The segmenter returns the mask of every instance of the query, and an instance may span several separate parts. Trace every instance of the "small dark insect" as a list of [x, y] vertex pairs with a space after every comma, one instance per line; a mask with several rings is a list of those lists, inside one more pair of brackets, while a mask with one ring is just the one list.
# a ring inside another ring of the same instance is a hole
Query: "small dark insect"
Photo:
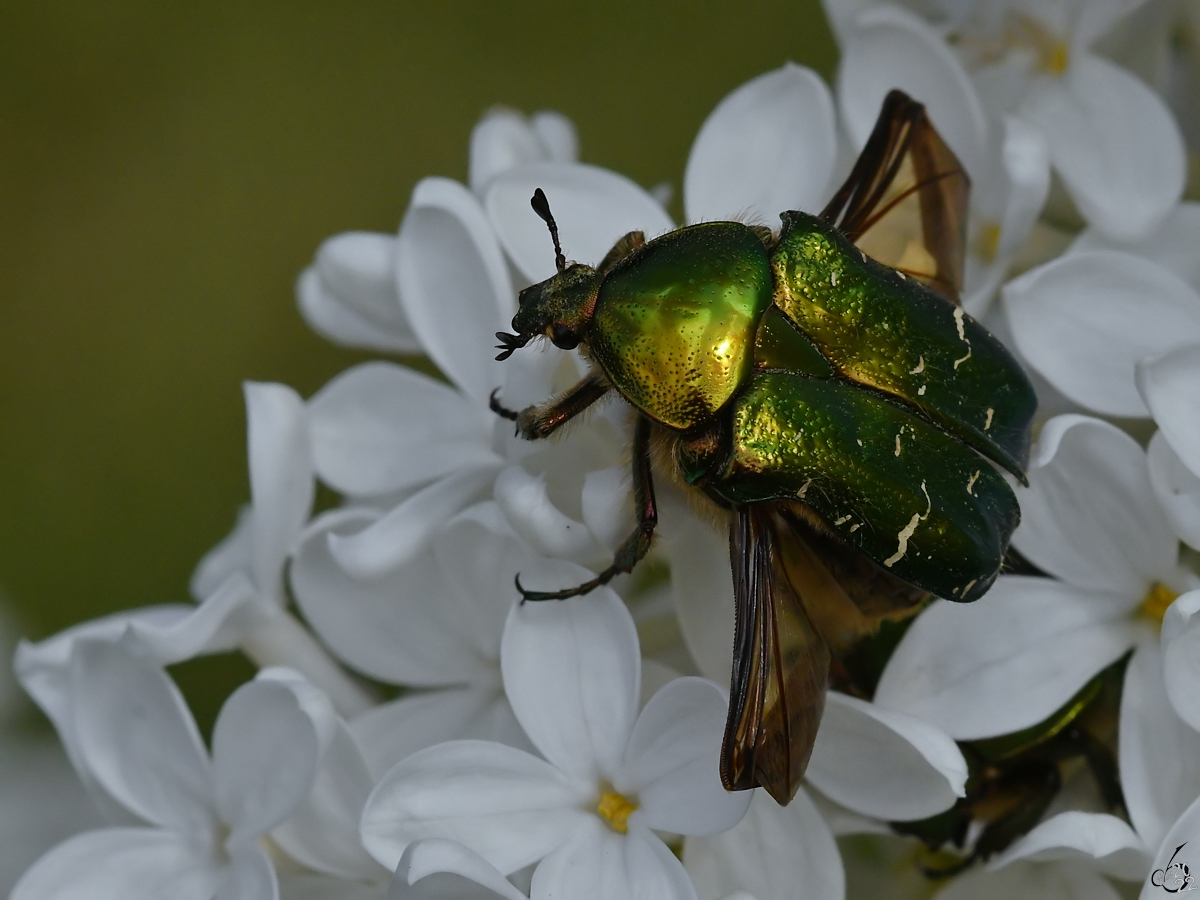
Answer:
[[650, 456], [652, 430], [668, 436], [679, 475], [727, 514], [736, 606], [731, 702], [721, 763], [722, 780], [730, 791], [762, 785], [780, 804], [791, 801], [805, 771], [824, 704], [831, 662], [884, 620], [911, 614], [931, 594], [957, 601], [975, 600], [994, 582], [1019, 517], [1019, 505], [996, 465], [1023, 479], [1036, 400], [1029, 380], [1006, 348], [957, 304], [963, 270], [968, 177], [915, 100], [893, 90], [852, 173], [819, 216], [787, 210], [779, 233], [730, 221], [688, 226], [648, 242], [639, 231], [623, 236], [596, 268], [565, 260], [547, 199], [539, 188], [531, 204], [552, 232], [558, 272], [521, 292], [512, 334], [498, 333], [501, 360], [539, 336], [566, 350], [580, 345], [593, 366], [586, 377], [560, 397], [517, 413], [491, 402], [528, 439], [544, 438], [613, 389], [638, 410], [633, 439], [633, 483], [638, 522], [608, 568], [573, 590], [521, 593], [528, 600], [562, 599], [584, 593], [633, 568], [649, 549], [657, 519]]

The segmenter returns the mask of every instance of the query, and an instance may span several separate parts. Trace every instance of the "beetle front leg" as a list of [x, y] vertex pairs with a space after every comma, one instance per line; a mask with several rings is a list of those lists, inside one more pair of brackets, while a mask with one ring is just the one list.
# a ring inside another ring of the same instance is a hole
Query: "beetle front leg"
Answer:
[[502, 417], [516, 422], [516, 433], [529, 441], [545, 438], [606, 394], [609, 389], [608, 383], [598, 373], [592, 372], [563, 395], [545, 404], [531, 406], [519, 412], [503, 407], [497, 397], [498, 389], [492, 393], [489, 402], [490, 409]]
[[652, 478], [650, 444], [650, 420], [639, 415], [635, 427], [633, 441], [633, 490], [638, 519], [638, 526], [621, 544], [614, 555], [613, 563], [594, 578], [573, 588], [549, 592], [527, 591], [516, 578], [516, 586], [524, 601], [559, 600], [585, 594], [605, 584], [618, 574], [630, 572], [649, 550], [657, 521], [657, 510]]

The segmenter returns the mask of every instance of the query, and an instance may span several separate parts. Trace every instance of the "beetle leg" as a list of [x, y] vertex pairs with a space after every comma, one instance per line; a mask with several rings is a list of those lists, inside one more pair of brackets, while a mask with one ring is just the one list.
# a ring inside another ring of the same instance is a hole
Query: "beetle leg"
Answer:
[[609, 385], [598, 373], [592, 372], [561, 396], [544, 404], [530, 406], [518, 413], [501, 405], [497, 397], [498, 389], [492, 393], [489, 402], [491, 410], [502, 417], [516, 422], [516, 433], [529, 441], [545, 438], [607, 393]]
[[633, 493], [639, 521], [635, 529], [621, 544], [614, 555], [613, 563], [594, 578], [573, 588], [549, 592], [529, 591], [523, 588], [517, 575], [516, 586], [524, 601], [559, 600], [585, 594], [605, 584], [618, 574], [630, 572], [649, 550], [658, 518], [651, 469], [650, 436], [650, 420], [639, 415], [635, 427], [633, 441]]

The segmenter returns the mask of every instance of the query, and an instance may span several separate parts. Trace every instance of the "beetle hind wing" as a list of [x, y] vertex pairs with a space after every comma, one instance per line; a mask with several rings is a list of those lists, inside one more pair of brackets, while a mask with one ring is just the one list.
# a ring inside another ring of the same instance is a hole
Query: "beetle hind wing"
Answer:
[[741, 790], [761, 786], [780, 804], [787, 804], [797, 792], [810, 756], [823, 709], [829, 674], [830, 650], [809, 619], [805, 605], [788, 578], [780, 552], [779, 522], [765, 503], [736, 508], [731, 530], [730, 545], [737, 608], [731, 700], [721, 759], [721, 778], [727, 790]]

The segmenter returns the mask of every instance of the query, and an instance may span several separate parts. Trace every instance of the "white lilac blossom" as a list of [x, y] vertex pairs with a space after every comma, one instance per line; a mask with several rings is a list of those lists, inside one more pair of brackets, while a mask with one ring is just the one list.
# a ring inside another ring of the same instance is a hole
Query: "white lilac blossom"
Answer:
[[[490, 741], [456, 741], [431, 747], [400, 762], [382, 778], [367, 804], [362, 827], [367, 849], [386, 866], [395, 865], [411, 841], [434, 837], [459, 841], [506, 874], [537, 862], [531, 883], [532, 897], [589, 896], [602, 898], [638, 895], [684, 898], [695, 896], [683, 867], [654, 831], [705, 835], [727, 830], [742, 817], [752, 795], [725, 792], [716, 773], [726, 702], [719, 687], [701, 678], [679, 678], [662, 687], [639, 713], [640, 657], [633, 620], [615, 593], [602, 587], [584, 603], [514, 603], [500, 648], [505, 691], [517, 717], [541, 757]], [[574, 567], [566, 567], [556, 580], [579, 577]]]
[[157, 665], [116, 643], [83, 639], [74, 645], [70, 665], [71, 728], [89, 775], [121, 814], [112, 827], [82, 833], [51, 850], [25, 874], [12, 893], [14, 900], [86, 897], [96, 900], [235, 897], [271, 900], [277, 895], [275, 869], [257, 839], [284, 820], [307, 797], [317, 770], [320, 743], [313, 724], [287, 686], [258, 680], [234, 692], [223, 708], [214, 729], [211, 758], [177, 689]]
[[[1093, 45], [1141, 2], [1135, 0], [1027, 0], [970, 4], [904, 3], [909, 9], [872, 0], [826, 0], [825, 5], [843, 48], [843, 77], [893, 80], [902, 86], [917, 81], [941, 94], [946, 89], [930, 82], [930, 51], [943, 58], [952, 52], [968, 73], [983, 106], [994, 120], [1008, 114], [1037, 126], [1044, 135], [1052, 164], [1085, 220], [1117, 239], [1137, 239], [1161, 223], [1182, 195], [1186, 174], [1186, 157], [1181, 133], [1165, 102], [1144, 81], [1093, 51]], [[927, 48], [926, 53], [915, 52], [918, 41]], [[971, 158], [963, 159], [972, 175]]]

